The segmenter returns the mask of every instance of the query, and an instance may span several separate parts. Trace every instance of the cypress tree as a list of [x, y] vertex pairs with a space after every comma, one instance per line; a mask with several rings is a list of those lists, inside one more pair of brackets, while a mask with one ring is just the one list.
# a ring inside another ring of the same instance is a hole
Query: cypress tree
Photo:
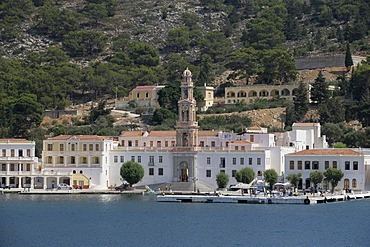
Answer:
[[347, 43], [345, 58], [345, 66], [348, 68], [352, 66], [353, 66], [353, 62], [351, 53], [349, 43]]

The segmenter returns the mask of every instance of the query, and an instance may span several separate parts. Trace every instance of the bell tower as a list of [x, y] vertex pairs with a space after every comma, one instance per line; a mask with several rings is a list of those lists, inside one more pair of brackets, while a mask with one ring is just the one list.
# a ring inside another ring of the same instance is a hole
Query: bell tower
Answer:
[[192, 75], [191, 71], [187, 69], [183, 73], [182, 77], [181, 88], [181, 96], [178, 102], [178, 112], [179, 118], [176, 125], [176, 146], [180, 148], [188, 148], [188, 150], [192, 150], [197, 146], [198, 140], [198, 124], [196, 120], [196, 101], [193, 96], [194, 86], [192, 80]]

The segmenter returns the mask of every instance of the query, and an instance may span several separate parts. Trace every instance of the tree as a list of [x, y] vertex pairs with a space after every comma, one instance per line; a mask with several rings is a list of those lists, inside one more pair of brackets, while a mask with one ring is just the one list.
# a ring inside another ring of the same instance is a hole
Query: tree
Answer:
[[329, 96], [328, 85], [326, 81], [326, 79], [323, 75], [321, 70], [315, 80], [316, 81], [312, 84], [311, 93], [311, 100], [319, 104], [328, 100], [330, 95]]
[[225, 174], [227, 173], [221, 172], [218, 175], [217, 173], [216, 179], [216, 183], [217, 181], [218, 188], [226, 188], [227, 185], [229, 181], [229, 175]]
[[121, 177], [125, 180], [131, 185], [138, 183], [144, 176], [144, 170], [142, 166], [138, 163], [132, 161], [128, 161], [124, 163], [123, 163], [120, 169], [120, 173]]
[[234, 78], [238, 76], [241, 78], [245, 78], [246, 79], [246, 83], [249, 84], [249, 81], [250, 77], [257, 73], [257, 62], [258, 64], [257, 55], [257, 51], [254, 49], [250, 47], [246, 48], [243, 48], [239, 50], [237, 50], [233, 52], [229, 55], [228, 60], [229, 61], [226, 66], [234, 71], [229, 77]]
[[345, 61], [345, 65], [347, 68], [348, 71], [350, 67], [353, 66], [353, 61], [350, 49], [349, 43], [347, 42], [346, 48]]
[[339, 169], [335, 168], [328, 168], [323, 174], [327, 180], [331, 183], [332, 187], [332, 193], [334, 193], [334, 190], [338, 183], [342, 178], [344, 176], [343, 172]]
[[310, 180], [314, 185], [315, 190], [317, 189], [317, 185], [322, 182], [322, 181], [324, 177], [322, 172], [318, 171], [314, 171], [310, 173]]
[[273, 169], [269, 169], [265, 171], [264, 172], [265, 181], [269, 184], [270, 190], [272, 190], [274, 184], [277, 183], [278, 179], [278, 175], [277, 172]]
[[98, 32], [94, 31], [82, 30], [84, 31], [74, 31], [67, 33], [69, 34], [64, 35], [63, 46], [72, 57], [76, 57], [80, 56], [82, 57], [95, 55], [99, 53], [103, 50], [105, 45], [106, 37]]
[[180, 97], [180, 89], [177, 85], [171, 84], [165, 87], [158, 92], [158, 102], [160, 106], [166, 108], [171, 111], [177, 113], [178, 109], [177, 107], [177, 103]]
[[321, 124], [330, 123], [340, 123], [344, 121], [345, 119], [345, 109], [340, 99], [336, 97], [337, 98], [332, 98], [325, 101], [321, 103], [318, 107], [318, 113], [320, 116], [320, 122]]
[[248, 184], [252, 182], [255, 177], [255, 174], [252, 168], [247, 167], [240, 170], [235, 173], [235, 178], [237, 182], [244, 183]]
[[301, 82], [298, 87], [297, 92], [293, 101], [294, 105], [293, 110], [294, 108], [294, 120], [297, 121], [301, 121], [304, 117], [308, 110], [308, 99], [307, 94], [308, 96], [308, 91], [305, 85]]
[[296, 174], [290, 174], [287, 176], [287, 180], [295, 187], [298, 187], [298, 185], [300, 181], [302, 174], [300, 173]]
[[171, 30], [168, 32], [168, 36], [166, 41], [167, 45], [167, 47], [170, 51], [179, 52], [188, 49], [191, 41], [190, 40], [190, 35], [189, 30], [187, 26], [183, 26]]
[[166, 108], [162, 107], [155, 110], [151, 121], [155, 124], [157, 125], [161, 125], [162, 124], [166, 121], [172, 120], [176, 120], [177, 119], [177, 115], [172, 111]]

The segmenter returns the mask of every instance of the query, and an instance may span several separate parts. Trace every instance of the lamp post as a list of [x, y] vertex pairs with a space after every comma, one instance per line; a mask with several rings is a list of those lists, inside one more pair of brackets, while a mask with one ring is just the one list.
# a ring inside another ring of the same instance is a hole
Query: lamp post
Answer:
[[196, 183], [198, 179], [197, 177], [193, 177], [192, 180], [194, 184], [194, 192], [197, 192], [197, 188]]

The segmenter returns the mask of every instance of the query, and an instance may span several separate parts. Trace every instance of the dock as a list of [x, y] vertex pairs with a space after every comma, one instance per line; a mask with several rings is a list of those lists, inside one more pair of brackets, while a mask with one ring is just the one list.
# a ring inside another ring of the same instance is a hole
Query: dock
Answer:
[[224, 195], [220, 194], [216, 195], [199, 194], [189, 195], [157, 195], [157, 202], [174, 202], [197, 203], [230, 203], [253, 204], [299, 204], [306, 205], [315, 204], [336, 202], [370, 198], [370, 192], [365, 193], [357, 194], [338, 195], [316, 196], [318, 197], [310, 196], [300, 196], [278, 197], [271, 197], [263, 196], [255, 197], [251, 196], [235, 195]]

